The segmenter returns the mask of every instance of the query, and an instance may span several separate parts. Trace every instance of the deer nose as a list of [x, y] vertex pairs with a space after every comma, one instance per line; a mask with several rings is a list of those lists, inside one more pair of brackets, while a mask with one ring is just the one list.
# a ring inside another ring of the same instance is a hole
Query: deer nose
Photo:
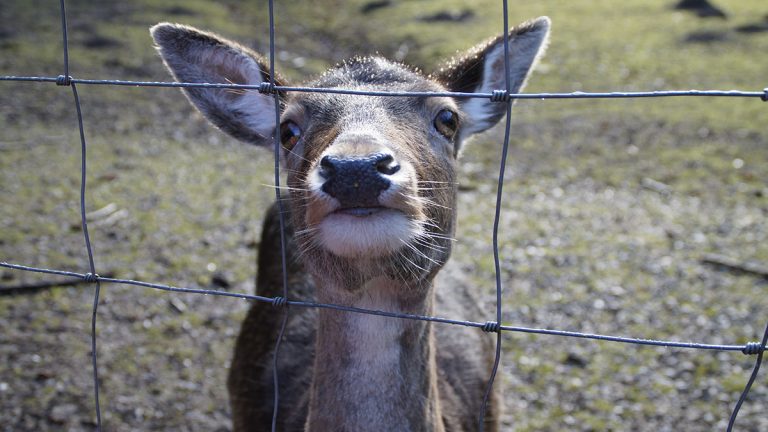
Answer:
[[321, 187], [322, 191], [337, 199], [343, 208], [366, 207], [372, 207], [379, 206], [378, 198], [380, 193], [390, 187], [391, 181], [388, 177], [399, 171], [400, 167], [391, 154], [383, 153], [375, 153], [370, 155], [361, 157], [348, 157], [327, 155], [321, 159], [319, 175], [326, 180]]

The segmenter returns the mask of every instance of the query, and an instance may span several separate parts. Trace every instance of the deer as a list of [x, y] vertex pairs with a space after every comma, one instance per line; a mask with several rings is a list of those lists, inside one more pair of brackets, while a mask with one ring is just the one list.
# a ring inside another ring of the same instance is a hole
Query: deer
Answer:
[[[188, 87], [182, 89], [193, 106], [218, 129], [247, 144], [269, 148], [279, 139], [279, 153], [286, 184], [282, 194], [288, 297], [294, 299], [423, 316], [482, 316], [478, 290], [462, 279], [462, 273], [447, 266], [457, 225], [458, 160], [466, 140], [492, 127], [506, 114], [508, 105], [488, 98], [377, 96], [289, 91], [279, 89], [289, 85], [281, 76], [271, 76], [266, 57], [224, 37], [181, 24], [159, 23], [150, 29], [161, 59], [177, 81], [196, 83], [229, 83], [259, 86], [273, 81], [272, 91]], [[482, 423], [478, 422], [493, 361], [494, 339], [481, 330], [322, 308], [288, 308], [286, 326], [276, 363], [280, 394], [275, 429], [290, 431], [438, 431], [499, 430], [500, 403], [497, 391], [491, 392]], [[319, 89], [345, 89], [386, 92], [438, 92], [491, 93], [502, 88], [518, 94], [546, 49], [551, 20], [542, 16], [512, 28], [508, 35], [509, 68], [505, 67], [504, 36], [500, 35], [446, 61], [432, 74], [377, 56], [350, 58], [303, 85]], [[255, 302], [248, 311], [236, 341], [227, 381], [234, 431], [268, 431], [273, 419], [273, 356], [281, 325], [281, 309]], [[275, 298], [283, 295], [280, 208], [275, 202], [266, 212], [258, 254], [257, 295]], [[279, 97], [279, 125], [274, 98]]]

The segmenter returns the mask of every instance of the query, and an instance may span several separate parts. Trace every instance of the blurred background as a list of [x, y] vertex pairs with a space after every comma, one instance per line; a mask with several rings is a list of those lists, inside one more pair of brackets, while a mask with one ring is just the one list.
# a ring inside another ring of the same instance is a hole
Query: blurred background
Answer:
[[[768, 202], [768, 105], [758, 99], [677, 98], [620, 100], [522, 101], [516, 104], [500, 232], [505, 324], [661, 339], [737, 344], [760, 339], [767, 318]], [[90, 231], [98, 274], [176, 285], [252, 293], [261, 217], [274, 198], [271, 153], [237, 143], [209, 126], [176, 89], [79, 86], [88, 145], [88, 207]], [[759, 91], [768, 85], [768, 8], [764, 0], [630, 0], [510, 0], [510, 23], [546, 14], [554, 20], [550, 49], [530, 80], [527, 92], [710, 89]], [[505, 405], [504, 431], [723, 430], [753, 366], [754, 357], [739, 354], [653, 348], [505, 333], [502, 376], [498, 379]], [[105, 430], [225, 431], [230, 429], [225, 378], [234, 339], [249, 303], [240, 300], [159, 292], [142, 288], [104, 284], [98, 319], [98, 349]], [[51, 84], [0, 82], [0, 261], [82, 272], [88, 271], [79, 213], [80, 147], [71, 90]], [[34, 289], [62, 279], [0, 268], [0, 431], [93, 430], [95, 415], [90, 364], [91, 285]], [[275, 1], [277, 68], [297, 83], [350, 56], [379, 53], [431, 72], [446, 58], [502, 31], [501, 2], [437, 0], [320, 0], [297, 2]], [[214, 31], [263, 52], [269, 52], [267, 1], [138, 0], [105, 2], [69, 0], [70, 75], [79, 78], [169, 81], [146, 29], [159, 21], [181, 22]], [[503, 128], [497, 128], [470, 142], [463, 155], [455, 264], [473, 279], [480, 299], [494, 295], [491, 226]], [[63, 72], [58, 1], [4, 0], [0, 7], [0, 75], [57, 76]], [[766, 374], [761, 374], [737, 420], [737, 431], [768, 430]], [[494, 319], [493, 309], [484, 316], [452, 317], [478, 321]]]

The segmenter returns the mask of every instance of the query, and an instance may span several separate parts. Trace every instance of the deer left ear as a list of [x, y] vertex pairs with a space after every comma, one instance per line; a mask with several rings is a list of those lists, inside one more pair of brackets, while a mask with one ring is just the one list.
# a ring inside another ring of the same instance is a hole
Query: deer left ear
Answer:
[[[270, 80], [267, 63], [262, 56], [236, 43], [212, 34], [185, 25], [166, 23], [161, 23], [151, 28], [151, 34], [166, 65], [178, 81], [196, 83], [223, 83], [257, 85]], [[273, 97], [254, 90], [237, 90], [222, 88], [183, 88], [184, 92], [195, 107], [212, 123], [235, 138], [248, 143], [265, 146], [271, 145], [275, 127], [275, 109]], [[283, 80], [276, 76], [275, 83], [282, 86]]]
[[[498, 36], [490, 41], [474, 47], [461, 57], [453, 59], [431, 76], [452, 91], [471, 93], [491, 93], [495, 90], [506, 90], [506, 84], [503, 36]], [[517, 93], [524, 87], [526, 80], [537, 61], [543, 54], [546, 48], [551, 23], [549, 17], [541, 17], [524, 23], [509, 32], [509, 54], [510, 64], [509, 73], [510, 93]], [[491, 101], [487, 99], [464, 98], [457, 101], [465, 115], [460, 132], [459, 142], [470, 135], [486, 130], [496, 124], [506, 112], [506, 104]]]

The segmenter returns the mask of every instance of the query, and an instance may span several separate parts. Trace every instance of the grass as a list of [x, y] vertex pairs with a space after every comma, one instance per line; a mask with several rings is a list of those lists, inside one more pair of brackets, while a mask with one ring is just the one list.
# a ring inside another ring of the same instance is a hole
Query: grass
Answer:
[[[738, 344], [757, 339], [767, 305], [764, 280], [702, 265], [702, 253], [719, 252], [744, 261], [768, 261], [765, 218], [768, 213], [768, 155], [763, 124], [767, 105], [759, 100], [678, 98], [647, 100], [520, 101], [516, 107], [500, 235], [506, 323], [642, 337]], [[98, 272], [186, 286], [214, 287], [214, 279], [224, 278], [235, 292], [252, 292], [261, 216], [274, 196], [270, 154], [238, 144], [211, 129], [175, 90], [80, 86], [88, 144], [88, 212], [112, 205], [122, 213], [108, 222], [90, 222]], [[721, 430], [751, 368], [751, 357], [634, 347], [512, 334], [505, 336], [502, 388], [506, 407], [505, 430]], [[510, 23], [548, 14], [554, 22], [551, 47], [526, 90], [534, 92], [682, 89], [737, 89], [757, 91], [767, 86], [761, 54], [768, 49], [768, 33], [745, 34], [734, 31], [768, 13], [761, 0], [719, 1], [729, 13], [729, 20], [706, 20], [670, 9], [671, 1], [547, 1], [515, 1], [510, 10]], [[108, 429], [212, 430], [229, 428], [224, 379], [234, 337], [248, 303], [106, 285], [99, 314], [99, 348], [105, 420]], [[70, 90], [49, 85], [0, 83], [0, 185], [0, 260], [85, 272], [85, 251], [79, 225], [79, 148]], [[377, 52], [430, 71], [444, 58], [498, 33], [501, 25], [498, 1], [403, 1], [362, 15], [363, 1], [320, 0], [312, 2], [276, 2], [278, 66], [292, 81], [316, 74], [346, 57]], [[0, 422], [14, 430], [93, 429], [89, 360], [90, 288], [56, 288], [33, 296], [0, 297]], [[265, 52], [268, 48], [266, 3], [140, 0], [104, 5], [80, 0], [68, 3], [71, 72], [75, 77], [168, 80], [146, 29], [158, 21], [178, 21], [212, 30]], [[470, 142], [463, 159], [460, 227], [454, 260], [472, 276], [481, 298], [493, 295], [493, 263], [489, 246], [501, 133], [499, 129]], [[59, 75], [62, 61], [57, 6], [48, 2], [10, 1], [0, 11], [0, 75]], [[745, 430], [768, 429], [760, 410], [768, 396], [759, 379], [736, 425]], [[419, 18], [440, 12], [471, 10], [474, 16], [460, 23], [427, 23]], [[37, 280], [39, 276], [0, 269], [1, 285]], [[60, 420], [69, 405], [76, 406], [75, 414]], [[705, 33], [715, 41], [690, 42]]]

